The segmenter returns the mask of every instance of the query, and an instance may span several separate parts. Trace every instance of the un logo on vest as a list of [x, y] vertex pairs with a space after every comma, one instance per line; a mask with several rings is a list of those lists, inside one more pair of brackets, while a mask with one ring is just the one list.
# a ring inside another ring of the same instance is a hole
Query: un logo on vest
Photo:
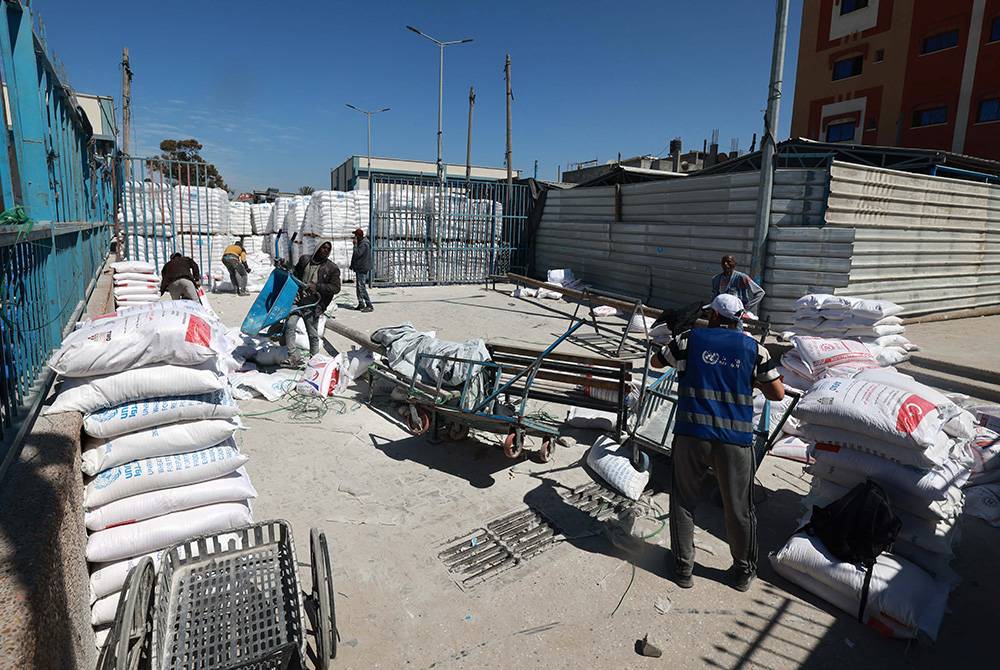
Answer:
[[703, 362], [709, 365], [716, 365], [719, 361], [719, 355], [717, 352], [709, 351], [704, 351], [702, 354], [702, 358]]

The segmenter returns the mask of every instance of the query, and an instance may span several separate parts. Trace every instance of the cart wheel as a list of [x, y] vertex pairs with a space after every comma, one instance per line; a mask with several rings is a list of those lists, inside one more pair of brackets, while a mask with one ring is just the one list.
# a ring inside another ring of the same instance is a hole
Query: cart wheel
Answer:
[[431, 423], [431, 417], [430, 413], [426, 408], [411, 404], [404, 406], [407, 410], [405, 416], [409, 432], [414, 435], [423, 435], [429, 431]]
[[551, 438], [544, 438], [538, 453], [538, 460], [542, 463], [546, 463], [550, 461], [554, 452], [554, 447], [555, 441]]
[[151, 629], [151, 610], [155, 573], [152, 558], [146, 557], [129, 572], [117, 607], [113, 626], [101, 651], [97, 666], [98, 670], [134, 670], [149, 661], [149, 633]]
[[521, 453], [523, 445], [523, 434], [518, 431], [513, 431], [507, 435], [503, 443], [503, 448], [505, 455], [509, 458], [517, 458]]
[[463, 424], [456, 422], [452, 422], [448, 425], [447, 436], [450, 440], [459, 441], [466, 439], [469, 434], [469, 428], [468, 424]]
[[330, 660], [336, 657], [339, 636], [336, 625], [333, 584], [328, 547], [325, 534], [314, 527], [310, 532], [310, 558], [312, 574], [312, 599], [317, 608], [317, 619], [315, 629], [316, 653], [319, 670], [328, 670]]

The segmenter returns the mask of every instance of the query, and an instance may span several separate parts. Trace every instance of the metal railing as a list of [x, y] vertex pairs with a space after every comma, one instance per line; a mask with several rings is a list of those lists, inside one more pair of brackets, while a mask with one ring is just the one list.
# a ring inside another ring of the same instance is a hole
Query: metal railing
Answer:
[[113, 195], [112, 145], [99, 145], [60, 69], [55, 66], [40, 30], [35, 27], [30, 9], [18, 0], [0, 2], [0, 73], [6, 96], [0, 97], [6, 126], [0, 134], [0, 301], [0, 479], [17, 452], [17, 446], [31, 425], [54, 377], [45, 364], [81, 311], [108, 252], [111, 235], [111, 215]]
[[512, 185], [509, 192], [506, 183], [450, 181], [443, 185], [432, 179], [390, 177], [376, 174], [371, 178], [371, 210], [369, 235], [373, 245], [373, 283], [377, 285], [422, 285], [475, 283], [483, 281], [489, 276], [513, 270], [524, 270], [526, 263], [525, 225], [530, 204], [530, 196], [526, 185]]

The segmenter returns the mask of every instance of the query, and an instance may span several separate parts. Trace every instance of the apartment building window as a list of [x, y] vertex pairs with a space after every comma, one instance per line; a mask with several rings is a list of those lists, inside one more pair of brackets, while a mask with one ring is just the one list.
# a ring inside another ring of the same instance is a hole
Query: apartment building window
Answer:
[[942, 106], [938, 107], [915, 110], [913, 114], [912, 127], [920, 127], [943, 124], [947, 123], [947, 107]]
[[980, 122], [1000, 121], [1000, 98], [987, 99], [982, 100], [979, 105], [976, 121]]
[[862, 72], [863, 56], [856, 56], [834, 62], [832, 78], [834, 81], [860, 75]]
[[989, 42], [1000, 41], [1000, 16], [993, 18], [991, 25], [990, 35]]
[[844, 15], [867, 7], [869, 3], [868, 0], [841, 0], [840, 10], [840, 14]]
[[956, 29], [927, 37], [923, 41], [921, 53], [927, 54], [957, 46], [958, 42], [958, 30]]
[[844, 121], [846, 122], [833, 123], [828, 125], [826, 131], [826, 142], [848, 142], [854, 140], [856, 125], [855, 121]]

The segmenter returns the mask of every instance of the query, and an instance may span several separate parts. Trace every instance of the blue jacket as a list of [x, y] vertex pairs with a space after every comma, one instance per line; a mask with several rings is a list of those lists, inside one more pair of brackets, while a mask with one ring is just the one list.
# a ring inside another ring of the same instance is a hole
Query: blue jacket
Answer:
[[757, 356], [757, 342], [739, 331], [721, 328], [700, 328], [691, 331], [687, 340], [685, 370], [678, 383], [678, 400], [674, 433], [704, 440], [711, 440], [750, 447], [753, 439], [753, 412], [752, 387]]

